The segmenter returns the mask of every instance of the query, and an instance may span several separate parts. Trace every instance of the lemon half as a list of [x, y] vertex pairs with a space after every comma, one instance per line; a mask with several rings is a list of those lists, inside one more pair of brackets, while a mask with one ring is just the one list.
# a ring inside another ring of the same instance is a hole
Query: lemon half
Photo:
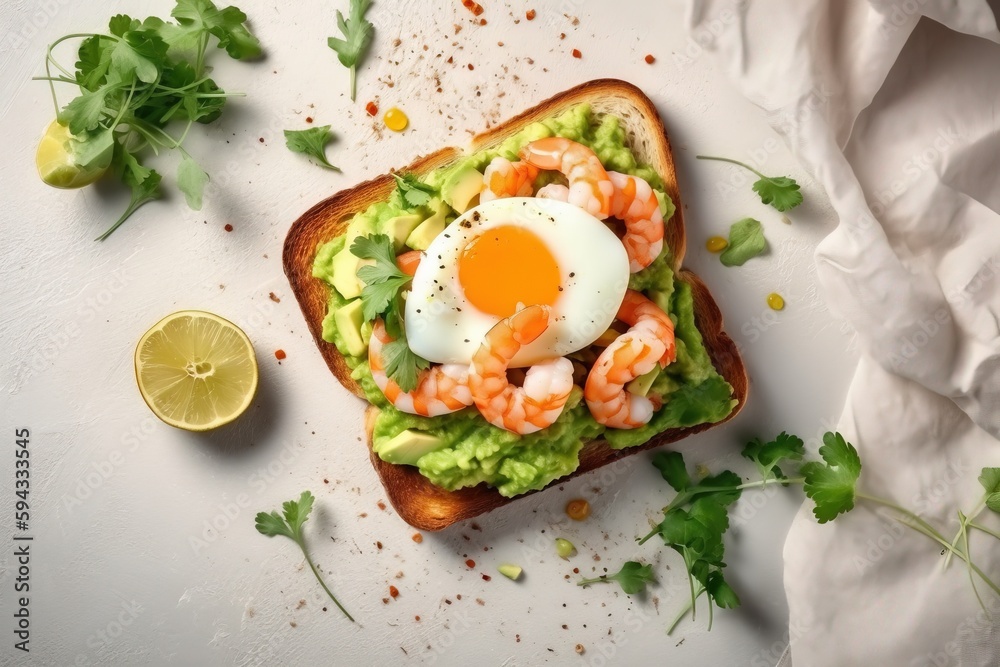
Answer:
[[248, 337], [234, 324], [216, 315], [207, 312], [187, 310], [174, 313], [161, 320], [142, 336], [137, 345], [135, 356], [136, 378], [141, 395], [155, 415], [170, 426], [192, 431], [205, 431], [232, 422], [250, 406], [258, 385], [258, 369], [254, 350]]

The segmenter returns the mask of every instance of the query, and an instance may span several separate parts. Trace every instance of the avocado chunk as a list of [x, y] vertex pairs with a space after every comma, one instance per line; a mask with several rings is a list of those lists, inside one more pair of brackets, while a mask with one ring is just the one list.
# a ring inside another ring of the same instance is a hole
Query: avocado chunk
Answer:
[[351, 253], [348, 245], [332, 258], [332, 267], [333, 271], [332, 284], [345, 299], [353, 299], [360, 296], [363, 286], [362, 282], [357, 275], [358, 270], [364, 261]]
[[670, 295], [664, 292], [656, 290], [650, 290], [647, 294], [652, 301], [662, 310], [666, 313], [670, 312], [669, 308], [670, 304]]
[[363, 356], [367, 350], [367, 345], [364, 340], [362, 329], [364, 322], [362, 312], [362, 304], [360, 299], [354, 299], [335, 311], [334, 315], [337, 328], [343, 339], [346, 349], [346, 353], [351, 356]]
[[521, 567], [513, 564], [504, 563], [497, 567], [498, 571], [504, 576], [514, 581], [518, 579], [523, 571]]
[[399, 215], [386, 220], [383, 226], [384, 232], [393, 239], [394, 247], [397, 253], [402, 248], [411, 232], [420, 224], [424, 217], [419, 213], [412, 213]]
[[441, 234], [447, 225], [446, 215], [450, 208], [439, 199], [433, 207], [435, 211], [433, 215], [422, 222], [410, 233], [406, 240], [406, 245], [415, 250], [426, 250], [434, 239]]
[[470, 165], [466, 166], [450, 174], [442, 184], [441, 191], [443, 200], [460, 215], [478, 202], [478, 196], [483, 188], [483, 174]]
[[439, 438], [429, 433], [410, 429], [406, 429], [380, 446], [375, 447], [376, 452], [382, 460], [395, 464], [415, 465], [423, 455], [441, 448], [445, 443]]
[[632, 394], [645, 397], [648, 393], [653, 383], [659, 375], [661, 371], [661, 367], [658, 363], [652, 370], [634, 379], [626, 385], [626, 390]]

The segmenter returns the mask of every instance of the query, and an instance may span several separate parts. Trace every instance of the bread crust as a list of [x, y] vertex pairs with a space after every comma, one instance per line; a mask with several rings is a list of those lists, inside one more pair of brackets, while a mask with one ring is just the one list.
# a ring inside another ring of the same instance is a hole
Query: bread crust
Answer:
[[[449, 147], [419, 158], [399, 171], [422, 175], [446, 165], [467, 154], [486, 149], [500, 143], [532, 122], [554, 117], [576, 104], [588, 102], [596, 113], [612, 113], [622, 120], [630, 147], [641, 162], [651, 165], [663, 178], [677, 211], [666, 226], [665, 244], [673, 251], [675, 277], [692, 285], [695, 320], [716, 370], [732, 385], [737, 403], [728, 417], [720, 422], [664, 431], [643, 445], [614, 451], [604, 440], [590, 441], [582, 448], [578, 470], [552, 484], [593, 470], [630, 455], [676, 441], [732, 419], [745, 405], [748, 394], [748, 376], [736, 345], [723, 329], [723, 318], [707, 287], [694, 273], [680, 268], [685, 249], [683, 208], [669, 139], [659, 114], [648, 97], [632, 84], [611, 78], [588, 82], [563, 92], [474, 137], [467, 151]], [[317, 245], [343, 233], [354, 214], [390, 197], [396, 182], [388, 173], [338, 193], [314, 205], [292, 225], [284, 242], [283, 267], [315, 341], [331, 372], [344, 387], [364, 400], [362, 389], [351, 377], [349, 367], [334, 345], [322, 339], [322, 325], [329, 297], [327, 285], [311, 275]], [[369, 406], [365, 421], [369, 454], [390, 502], [404, 521], [419, 529], [435, 531], [502, 506], [524, 496], [505, 498], [485, 484], [452, 492], [431, 484], [415, 467], [385, 463], [371, 450], [372, 428], [379, 409]]]

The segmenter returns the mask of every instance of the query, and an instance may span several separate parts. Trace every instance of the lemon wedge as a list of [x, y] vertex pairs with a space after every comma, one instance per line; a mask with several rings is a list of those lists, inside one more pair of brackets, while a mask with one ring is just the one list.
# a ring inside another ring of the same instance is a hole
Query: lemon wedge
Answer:
[[169, 425], [191, 431], [206, 431], [233, 421], [249, 407], [258, 386], [258, 369], [254, 350], [248, 337], [234, 324], [216, 315], [206, 312], [189, 310], [176, 312], [162, 319], [141, 337], [137, 345], [135, 356], [136, 379], [142, 397], [156, 416]]
[[111, 160], [112, 154], [110, 149], [106, 151], [106, 155], [102, 154], [92, 167], [83, 167], [77, 164], [73, 143], [73, 138], [68, 129], [57, 121], [52, 121], [39, 143], [36, 152], [36, 166], [41, 180], [51, 186], [63, 189], [75, 189], [91, 184], [104, 174]]

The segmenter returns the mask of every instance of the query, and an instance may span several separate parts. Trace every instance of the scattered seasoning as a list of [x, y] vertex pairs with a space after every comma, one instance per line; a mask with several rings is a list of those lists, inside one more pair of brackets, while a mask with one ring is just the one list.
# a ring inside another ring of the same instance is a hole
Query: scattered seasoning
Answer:
[[653, 64], [655, 61], [655, 57], [651, 54], [647, 54], [644, 59], [647, 64]]
[[574, 575], [575, 574], [579, 574], [579, 568], [575, 567], [573, 570]]
[[520, 643], [521, 639], [519, 634], [517, 634], [515, 635], [516, 639], [516, 642], [519, 643]]
[[265, 143], [265, 139], [263, 137], [259, 137], [259, 142], [261, 143]]
[[483, 18], [479, 20], [479, 24], [480, 26], [484, 26], [487, 25], [487, 20]]
[[383, 604], [388, 604], [389, 602], [389, 598], [385, 598], [385, 596], [382, 600]]
[[420, 544], [423, 540], [422, 534], [418, 532], [419, 533], [414, 533], [412, 536], [412, 540], [416, 543]]
[[491, 581], [491, 579], [490, 575], [484, 574], [482, 574], [482, 579], [487, 582]]
[[383, 547], [383, 545], [380, 540], [376, 542], [377, 549], [381, 550]]
[[720, 252], [728, 246], [728, 241], [724, 237], [718, 236], [712, 236], [706, 242], [706, 249], [711, 252], [716, 253]]
[[280, 303], [280, 298], [276, 296], [274, 292], [270, 292], [269, 295], [269, 299], [276, 303]]
[[395, 586], [391, 585], [389, 587], [389, 593], [390, 597], [394, 599], [398, 597], [399, 595], [399, 591]]
[[474, 65], [471, 63], [470, 62], [467, 66], [470, 71], [474, 70]]
[[373, 117], [377, 115], [378, 111], [378, 106], [374, 102], [370, 101], [366, 104], [365, 109], [368, 114]]
[[305, 120], [308, 123], [313, 123], [313, 119], [314, 120], [311, 116], [307, 116]]
[[283, 349], [277, 349], [274, 354], [277, 360], [279, 361], [284, 360], [287, 356]]
[[227, 223], [226, 225], [225, 223], [224, 230], [227, 232], [232, 232], [234, 228], [232, 224]]
[[583, 655], [585, 652], [585, 647], [581, 644], [577, 644], [575, 647], [575, 652], [580, 655]]
[[567, 630], [568, 630], [568, 626], [567, 624], [563, 624], [561, 627], [562, 629]]
[[568, 502], [565, 510], [567, 515], [572, 519], [576, 521], [582, 521], [586, 519], [590, 516], [591, 510], [589, 502], [584, 499], [575, 499]]
[[535, 19], [536, 17], [536, 11], [533, 9], [531, 9], [526, 12], [526, 19], [530, 21]]
[[772, 292], [767, 296], [766, 300], [769, 307], [776, 311], [784, 310], [785, 302], [782, 296], [776, 292]]
[[422, 619], [421, 618], [419, 615], [415, 615], [415, 621], [418, 622]]
[[578, 59], [582, 58], [582, 54], [580, 50], [578, 49], [573, 49], [571, 53], [573, 57]]
[[466, 559], [465, 564], [470, 568], [474, 568], [476, 564], [475, 565], [475, 561], [471, 559]]
[[385, 114], [383, 118], [385, 125], [391, 130], [397, 132], [403, 131], [408, 125], [409, 119], [403, 111], [396, 107], [391, 107]]

